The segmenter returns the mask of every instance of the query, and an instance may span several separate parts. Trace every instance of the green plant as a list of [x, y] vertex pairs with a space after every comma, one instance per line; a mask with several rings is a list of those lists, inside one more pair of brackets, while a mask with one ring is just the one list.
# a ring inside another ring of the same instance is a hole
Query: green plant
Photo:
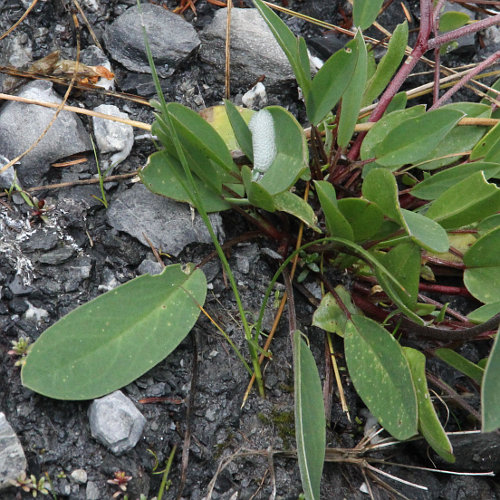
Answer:
[[[161, 145], [141, 173], [142, 181], [152, 192], [194, 205], [207, 226], [234, 291], [247, 344], [261, 394], [264, 390], [258, 360], [262, 317], [274, 283], [284, 272], [288, 295], [292, 293], [286, 266], [299, 254], [327, 290], [314, 316], [314, 324], [343, 337], [348, 372], [360, 397], [388, 432], [401, 441], [421, 433], [436, 452], [452, 463], [453, 449], [432, 405], [427, 385], [424, 353], [401, 345], [406, 336], [458, 344], [473, 339], [488, 340], [500, 321], [500, 189], [489, 179], [500, 179], [500, 123], [487, 95], [482, 102], [444, 104], [454, 93], [500, 57], [498, 53], [481, 62], [440, 97], [438, 76], [434, 82], [434, 102], [428, 111], [423, 105], [407, 107], [408, 94], [398, 92], [414, 67], [428, 50], [433, 50], [439, 63], [439, 49], [459, 37], [497, 23], [500, 15], [431, 36], [437, 29], [441, 2], [421, 1], [421, 26], [415, 47], [401, 66], [408, 39], [406, 22], [397, 27], [383, 59], [377, 65], [361, 31], [374, 23], [382, 1], [354, 0], [354, 23], [362, 29], [312, 77], [304, 39], [295, 37], [283, 22], [260, 0], [254, 1], [289, 60], [303, 94], [310, 130], [311, 159], [306, 131], [287, 110], [273, 105], [255, 114], [248, 123], [231, 101], [225, 101], [225, 111], [238, 145], [248, 160], [241, 168], [233, 160], [228, 146], [216, 130], [196, 113], [176, 103], [165, 103], [150, 56], [159, 99], [152, 131]], [[142, 276], [78, 308], [42, 334], [33, 347], [22, 370], [23, 384], [39, 393], [62, 399], [89, 399], [105, 394], [134, 380], [165, 357], [181, 342], [194, 324], [205, 299], [206, 281], [200, 269], [169, 265], [160, 276]], [[206, 214], [235, 207], [279, 245], [291, 239], [260, 214], [279, 212], [293, 216], [308, 228], [303, 245], [288, 255], [270, 283], [257, 322], [252, 327], [247, 320], [231, 270]], [[295, 328], [294, 310], [289, 309], [294, 361], [295, 428], [298, 460], [306, 499], [318, 498], [325, 451], [325, 418], [319, 374], [311, 352], [301, 332]], [[435, 354], [469, 375], [481, 385], [483, 432], [499, 428], [500, 352], [498, 335], [484, 368], [439, 350]], [[471, 295], [484, 304], [466, 318], [444, 305], [426, 298], [420, 291]], [[314, 263], [319, 258], [323, 266], [336, 268], [350, 275], [351, 287], [334, 287]], [[431, 282], [442, 266], [455, 270], [462, 283], [453, 287]], [[314, 190], [312, 198], [298, 196], [306, 184]], [[367, 120], [362, 109], [379, 98]], [[470, 327], [470, 319], [482, 324]]]
[[35, 499], [39, 493], [42, 495], [49, 495], [50, 491], [45, 483], [46, 483], [47, 478], [43, 476], [37, 480], [33, 474], [29, 476], [24, 472], [14, 481], [10, 481], [12, 485], [19, 488], [28, 493], [30, 493]]

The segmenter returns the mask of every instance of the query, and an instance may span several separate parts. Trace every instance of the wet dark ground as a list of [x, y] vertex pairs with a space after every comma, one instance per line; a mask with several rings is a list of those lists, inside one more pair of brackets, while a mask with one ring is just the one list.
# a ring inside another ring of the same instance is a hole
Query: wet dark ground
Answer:
[[[173, 447], [178, 446], [170, 476], [172, 483], [164, 498], [176, 498], [183, 482], [182, 498], [190, 499], [204, 498], [213, 489], [212, 498], [232, 499], [269, 498], [296, 499], [302, 491], [296, 459], [272, 453], [294, 448], [291, 348], [285, 318], [272, 345], [273, 359], [265, 368], [267, 399], [261, 399], [253, 392], [243, 410], [241, 406], [249, 376], [228, 345], [205, 317], [201, 317], [193, 331], [169, 358], [123, 390], [148, 420], [142, 438], [134, 449], [117, 457], [91, 437], [87, 413], [89, 402], [66, 402], [47, 399], [22, 387], [16, 361], [7, 353], [13, 341], [24, 335], [36, 340], [40, 333], [70, 310], [100, 294], [114, 279], [121, 284], [136, 276], [138, 266], [146, 259], [154, 260], [152, 251], [127, 234], [115, 231], [108, 225], [104, 206], [91, 196], [101, 194], [96, 184], [41, 191], [37, 196], [46, 200], [48, 225], [32, 214], [28, 206], [1, 199], [0, 213], [14, 222], [2, 244], [13, 247], [0, 255], [0, 409], [17, 433], [28, 459], [28, 473], [38, 477], [48, 473], [58, 499], [110, 498], [117, 489], [106, 483], [118, 469], [132, 476], [127, 489], [130, 499], [155, 496], [162, 476], [154, 473], [155, 456], [161, 470]], [[500, 487], [493, 478], [446, 475], [376, 463], [379, 468], [405, 480], [428, 487], [427, 492], [384, 478], [394, 489], [412, 499], [499, 499]], [[258, 312], [264, 292], [278, 265], [261, 248], [277, 249], [274, 241], [259, 240], [233, 247], [230, 257], [246, 310]], [[74, 39], [70, 15], [62, 2], [40, 2], [18, 30], [31, 37], [37, 28], [47, 28], [33, 49], [33, 59], [41, 58], [57, 46], [74, 56]], [[167, 98], [199, 109], [199, 94], [206, 106], [220, 103], [224, 91], [211, 70], [194, 56], [164, 83]], [[369, 498], [359, 487], [368, 481], [376, 499], [396, 497], [351, 463], [326, 463], [322, 486], [322, 498]], [[220, 323], [242, 351], [246, 349], [234, 299], [215, 260], [205, 270], [212, 280], [205, 309]], [[342, 376], [353, 423], [348, 422], [335, 395], [327, 444], [332, 447], [353, 448], [363, 436], [364, 408], [354, 392], [345, 371]], [[425, 443], [398, 444], [369, 456], [396, 463], [432, 467]], [[322, 374], [324, 373], [323, 334], [310, 326], [313, 306], [297, 291], [296, 303], [299, 326], [309, 337]], [[105, 1], [97, 11], [85, 11], [98, 38], [102, 36], [104, 26], [136, 1], [125, 2]], [[313, 16], [341, 24], [337, 2], [306, 1], [288, 4]], [[131, 154], [114, 173], [132, 172], [143, 166], [154, 147], [149, 140], [137, 140]], [[73, 245], [74, 251], [66, 260], [42, 263], [47, 240]], [[81, 103], [88, 109], [105, 102], [123, 106], [122, 100], [88, 92], [74, 92], [69, 104]], [[199, 262], [213, 250], [209, 245], [193, 244], [169, 262]], [[235, 214], [223, 214], [227, 241], [252, 229]], [[295, 89], [287, 88], [269, 95], [269, 102], [285, 105], [293, 112], [300, 109]], [[212, 17], [217, 8], [199, 0], [197, 18], [188, 12], [184, 17], [200, 30]], [[21, 7], [14, 0], [0, 3], [3, 30], [19, 17]], [[127, 101], [131, 118], [151, 123], [152, 115], [150, 108]], [[290, 22], [293, 29], [309, 37], [321, 35], [320, 30], [299, 20]], [[106, 194], [109, 202], [133, 184], [129, 178], [110, 186]], [[188, 468], [182, 466], [181, 453], [187, 429], [191, 436]], [[1, 499], [30, 498], [29, 494], [13, 489], [0, 492]], [[85, 485], [75, 482], [69, 475], [76, 469], [84, 469], [89, 479]], [[21, 268], [28, 279], [24, 285], [8, 288]], [[47, 317], [27, 319], [26, 312], [33, 307], [47, 311]], [[58, 182], [61, 178], [60, 169], [52, 169], [45, 183]], [[459, 410], [454, 410], [464, 429], [474, 428]], [[87, 30], [81, 29], [82, 47], [93, 44]], [[398, 20], [390, 16], [380, 21], [389, 29]], [[140, 404], [140, 398], [166, 398], [162, 401]], [[86, 171], [97, 172], [89, 154]], [[470, 465], [465, 447], [461, 464]], [[117, 77], [127, 73], [117, 63]], [[248, 90], [233, 88], [234, 94]], [[171, 8], [176, 2], [165, 2]]]

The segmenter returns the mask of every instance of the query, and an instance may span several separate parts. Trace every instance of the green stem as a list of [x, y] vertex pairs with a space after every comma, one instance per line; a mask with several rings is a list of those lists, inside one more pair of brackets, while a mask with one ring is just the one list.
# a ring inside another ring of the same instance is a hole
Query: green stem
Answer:
[[[176, 129], [173, 124], [173, 121], [163, 94], [147, 37], [144, 24], [143, 29], [148, 60], [152, 73], [153, 79], [160, 102], [161, 111], [170, 132], [172, 141], [188, 182], [188, 186], [179, 178], [182, 186], [190, 196], [192, 205], [196, 208], [208, 230], [224, 269], [228, 276], [241, 318], [258, 386], [260, 395], [264, 397], [264, 386], [258, 358], [257, 350], [255, 348], [251, 329], [248, 323], [236, 282], [226, 257], [216, 235], [200, 196]], [[139, 8], [140, 10], [140, 2], [138, 1]]]

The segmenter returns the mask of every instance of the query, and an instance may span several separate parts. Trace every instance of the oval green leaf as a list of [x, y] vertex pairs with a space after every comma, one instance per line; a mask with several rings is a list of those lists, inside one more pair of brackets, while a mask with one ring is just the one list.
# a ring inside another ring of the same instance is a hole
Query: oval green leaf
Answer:
[[486, 304], [490, 303], [497, 302], [500, 296], [500, 227], [497, 227], [477, 240], [463, 256], [463, 261], [466, 267], [464, 274], [464, 284], [472, 295], [479, 300]]
[[418, 105], [410, 108], [397, 111], [395, 111], [382, 117], [369, 131], [363, 141], [360, 152], [362, 160], [367, 160], [375, 157], [375, 148], [398, 127], [405, 121], [424, 114], [425, 112], [425, 105]]
[[135, 380], [169, 355], [187, 335], [197, 320], [206, 296], [206, 278], [201, 270], [184, 270], [179, 263], [168, 267], [158, 276], [143, 275], [130, 281], [75, 309], [45, 331], [33, 345], [22, 371], [22, 383], [30, 389], [51, 398], [67, 400], [83, 400], [96, 398], [120, 388]]
[[346, 147], [349, 143], [353, 134], [361, 106], [362, 97], [366, 82], [367, 74], [367, 52], [365, 43], [360, 29], [355, 38], [357, 46], [358, 56], [356, 67], [351, 81], [342, 98], [342, 104], [338, 129], [337, 141], [340, 147]]
[[320, 486], [325, 454], [326, 438], [326, 422], [321, 384], [316, 364], [313, 356], [303, 339], [300, 331], [296, 330], [293, 335], [294, 349], [294, 385], [295, 407], [295, 429], [297, 445], [297, 454], [303, 490], [307, 500], [320, 500]]
[[342, 49], [338, 51], [329, 58], [317, 73], [312, 81], [309, 93], [305, 96], [306, 110], [308, 118], [313, 125], [318, 125], [339, 101], [350, 82], [355, 70], [358, 57], [358, 52], [357, 41], [353, 40]]
[[408, 44], [408, 23], [405, 21], [398, 25], [394, 31], [389, 42], [386, 54], [382, 58], [377, 66], [376, 71], [367, 83], [366, 89], [363, 98], [363, 106], [371, 104], [375, 98], [379, 96], [385, 88], [398, 68], [404, 56], [406, 48]]
[[500, 334], [497, 332], [493, 346], [487, 362], [483, 379], [481, 395], [482, 419], [482, 432], [491, 432], [500, 427], [500, 411], [499, 413], [500, 404]]
[[325, 216], [325, 220], [328, 231], [330, 235], [347, 239], [352, 241], [354, 237], [352, 228], [340, 211], [337, 205], [336, 193], [334, 187], [328, 181], [314, 181], [320, 203]]
[[343, 198], [337, 201], [338, 208], [352, 228], [354, 236], [354, 241], [365, 241], [378, 233], [383, 221], [383, 214], [379, 207], [370, 201], [359, 198]]
[[417, 162], [426, 156], [430, 150], [437, 146], [454, 127], [464, 115], [461, 111], [443, 108], [427, 112], [423, 115], [405, 121], [393, 130], [390, 135], [386, 136], [383, 141], [375, 146], [374, 151], [378, 164], [388, 167], [394, 167]]
[[410, 367], [413, 382], [416, 391], [418, 407], [418, 425], [421, 433], [436, 453], [445, 460], [451, 463], [455, 462], [452, 446], [440, 422], [433, 406], [427, 384], [425, 369], [425, 355], [418, 351], [408, 347], [404, 347], [403, 350]]
[[353, 17], [354, 25], [364, 30], [370, 27], [377, 17], [381, 7], [383, 0], [354, 0], [353, 5]]
[[[193, 203], [187, 187], [189, 182], [182, 167], [176, 158], [170, 155], [167, 151], [163, 150], [152, 154], [148, 159], [147, 165], [139, 174], [144, 185], [152, 192], [181, 202]], [[230, 208], [229, 204], [223, 200], [222, 196], [218, 193], [204, 180], [202, 180], [196, 176], [193, 176], [201, 200], [205, 209], [208, 213], [225, 210]]]
[[426, 216], [438, 222], [446, 229], [459, 228], [480, 221], [488, 216], [500, 211], [500, 189], [493, 184], [487, 182], [483, 172], [479, 171], [471, 175], [460, 182], [455, 184], [443, 193], [431, 204]]
[[443, 170], [425, 179], [414, 187], [411, 192], [412, 195], [425, 200], [432, 200], [436, 199], [448, 189], [465, 179], [476, 172], [483, 171], [486, 179], [495, 178], [500, 174], [500, 164], [496, 163], [482, 162], [475, 162], [471, 163], [467, 163]]
[[308, 149], [306, 137], [303, 129], [292, 114], [280, 106], [271, 106], [265, 108], [273, 116], [276, 149], [277, 153], [275, 158], [268, 170], [258, 182], [266, 191], [272, 195], [277, 194], [289, 189], [299, 178], [302, 174], [308, 170]]
[[382, 426], [394, 437], [401, 440], [410, 438], [417, 433], [417, 400], [408, 363], [399, 344], [391, 334], [376, 322], [363, 316], [353, 315], [352, 320], [347, 323], [344, 337], [345, 353], [349, 374], [359, 395], [370, 411], [379, 421]]

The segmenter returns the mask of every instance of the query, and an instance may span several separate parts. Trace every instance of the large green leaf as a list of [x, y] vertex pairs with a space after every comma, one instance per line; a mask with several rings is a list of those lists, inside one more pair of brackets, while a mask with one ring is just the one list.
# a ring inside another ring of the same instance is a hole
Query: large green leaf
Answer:
[[442, 226], [431, 219], [419, 213], [401, 209], [405, 227], [411, 239], [425, 249], [434, 252], [446, 252], [449, 248], [449, 241], [447, 233]]
[[291, 31], [281, 19], [266, 5], [260, 0], [252, 0], [255, 6], [269, 27], [275, 38], [287, 57], [294, 72], [298, 85], [302, 88], [304, 95], [308, 94], [310, 83], [310, 73], [309, 60], [306, 65], [302, 45]]
[[399, 204], [397, 185], [393, 174], [388, 170], [381, 168], [376, 168], [368, 173], [362, 185], [362, 193], [364, 198], [373, 202], [380, 208], [384, 215], [403, 225], [404, 223]]
[[[405, 242], [397, 245], [387, 253], [378, 255], [379, 260], [385, 265], [405, 288], [406, 293], [399, 293], [401, 299], [412, 311], [416, 307], [417, 301], [421, 264], [421, 249], [412, 242]], [[392, 288], [392, 284], [383, 273], [377, 272], [377, 278], [384, 290]], [[394, 293], [398, 293], [394, 288]]]
[[497, 332], [493, 346], [487, 362], [483, 379], [481, 395], [482, 417], [482, 432], [491, 432], [500, 427], [500, 346], [499, 333]]
[[[455, 162], [462, 156], [468, 155], [470, 151], [486, 132], [485, 126], [461, 126], [455, 127], [431, 152], [419, 161], [418, 168], [424, 170], [433, 170], [450, 164]], [[489, 118], [491, 114], [491, 107], [480, 103], [458, 102], [441, 107], [441, 109], [454, 109], [463, 112], [468, 117], [480, 117]]]
[[497, 178], [500, 173], [500, 164], [496, 163], [482, 162], [473, 162], [471, 163], [465, 163], [436, 173], [428, 177], [414, 187], [411, 192], [412, 195], [425, 200], [434, 200], [454, 185], [460, 182], [476, 172], [483, 171], [486, 179]]
[[309, 204], [302, 198], [288, 191], [283, 192], [273, 196], [273, 201], [277, 210], [288, 213], [296, 217], [317, 232], [321, 232], [317, 226], [317, 218], [310, 204]]
[[417, 400], [408, 363], [399, 344], [391, 334], [376, 322], [363, 316], [353, 315], [351, 320], [347, 323], [344, 337], [345, 353], [349, 374], [358, 393], [368, 408], [386, 430], [397, 439], [403, 440], [409, 438], [417, 433]]
[[234, 105], [231, 101], [225, 99], [225, 106], [212, 106], [201, 111], [200, 114], [218, 133], [224, 141], [229, 150], [232, 151], [239, 149], [253, 162], [252, 151], [252, 141], [251, 134], [247, 124], [255, 112], [253, 110]]
[[166, 267], [162, 274], [155, 276], [145, 275], [132, 280], [75, 309], [45, 331], [33, 345], [22, 371], [22, 382], [28, 388], [46, 396], [58, 399], [82, 400], [95, 398], [111, 392], [135, 380], [169, 355], [188, 334], [198, 317], [206, 295], [206, 280], [202, 271], [176, 264]]
[[189, 151], [194, 148], [208, 158], [215, 162], [227, 171], [233, 171], [234, 167], [233, 159], [229, 150], [224, 141], [211, 125], [196, 112], [178, 103], [167, 103], [167, 109], [182, 143], [184, 148]]
[[358, 58], [358, 46], [356, 40], [351, 40], [344, 48], [339, 50], [328, 59], [315, 76], [312, 82], [309, 93], [305, 96], [306, 110], [309, 119], [313, 125], [318, 125], [339, 101], [350, 82], [355, 71]]
[[482, 158], [486, 161], [500, 163], [500, 121], [478, 142], [472, 151], [470, 157], [472, 160]]
[[337, 201], [338, 208], [351, 227], [354, 235], [354, 241], [365, 241], [378, 233], [383, 221], [383, 214], [377, 205], [361, 198], [343, 198]]
[[443, 459], [451, 463], [455, 462], [452, 446], [440, 422], [433, 406], [427, 384], [425, 369], [425, 355], [418, 351], [408, 347], [404, 347], [404, 353], [410, 367], [413, 382], [416, 392], [418, 407], [418, 422], [419, 430], [430, 445]]
[[367, 83], [366, 89], [363, 98], [363, 105], [370, 105], [374, 99], [380, 95], [392, 78], [399, 66], [403, 58], [408, 42], [408, 23], [405, 21], [396, 27], [389, 42], [386, 54], [381, 59], [374, 74]]
[[252, 181], [252, 172], [248, 166], [244, 165], [242, 168], [241, 173], [248, 199], [250, 203], [256, 207], [258, 207], [270, 212], [274, 212], [276, 208], [273, 200], [273, 196], [263, 187], [259, 183]]
[[[192, 203], [191, 197], [186, 189], [188, 185], [188, 180], [182, 167], [176, 158], [170, 155], [167, 151], [163, 150], [152, 154], [148, 159], [147, 165], [140, 173], [141, 180], [148, 189], [155, 193], [178, 201]], [[203, 203], [205, 210], [209, 213], [229, 209], [230, 205], [223, 200], [222, 196], [218, 193], [205, 181], [193, 176], [197, 187], [198, 193]]]
[[425, 112], [425, 105], [418, 105], [410, 108], [392, 112], [381, 119], [370, 129], [363, 141], [360, 152], [362, 160], [367, 160], [375, 157], [375, 148], [405, 121], [424, 114]]
[[289, 189], [308, 169], [308, 152], [307, 141], [303, 129], [291, 113], [279, 106], [271, 106], [265, 108], [272, 116], [274, 124], [276, 152], [275, 159], [265, 174], [258, 182], [266, 191], [272, 195], [277, 194]]
[[363, 182], [362, 191], [364, 197], [377, 204], [384, 214], [403, 226], [412, 240], [424, 248], [431, 251], [438, 252], [444, 252], [448, 250], [449, 246], [448, 236], [441, 225], [427, 217], [415, 212], [401, 209], [399, 205], [397, 184], [393, 174], [389, 170], [382, 168], [377, 168], [370, 171]]
[[464, 255], [463, 259], [466, 269], [464, 272], [464, 283], [471, 294], [479, 300], [487, 304], [499, 301], [500, 294], [500, 226], [484, 235], [476, 241]]
[[330, 235], [347, 239], [352, 241], [354, 237], [353, 235], [353, 231], [349, 223], [340, 211], [338, 207], [335, 190], [331, 183], [324, 181], [314, 181], [319, 200], [324, 214], [327, 228]]
[[313, 356], [303, 339], [300, 331], [296, 330], [293, 335], [294, 351], [294, 385], [295, 407], [295, 429], [297, 445], [297, 453], [303, 490], [307, 500], [320, 500], [320, 485], [325, 455], [326, 437], [326, 423], [321, 384], [316, 364]]
[[353, 0], [353, 17], [354, 25], [364, 30], [371, 26], [375, 20], [380, 10], [383, 0]]
[[346, 147], [349, 143], [353, 134], [361, 106], [362, 97], [366, 82], [367, 74], [367, 55], [366, 46], [361, 31], [358, 31], [355, 38], [357, 45], [358, 57], [356, 67], [351, 81], [342, 98], [342, 104], [338, 129], [337, 141], [340, 147]]
[[475, 222], [478, 222], [490, 215], [494, 214], [500, 210], [500, 189], [493, 184], [487, 182], [483, 172], [479, 171], [471, 175], [460, 182], [455, 184], [439, 196], [431, 205], [426, 215], [438, 222], [444, 227], [448, 229], [462, 227]]
[[375, 146], [374, 151], [378, 164], [388, 167], [394, 167], [416, 162], [425, 157], [429, 151], [436, 147], [455, 126], [464, 115], [461, 111], [443, 108], [427, 112], [423, 115], [404, 121], [379, 143]]
[[475, 323], [484, 323], [495, 315], [500, 313], [500, 301], [492, 302], [484, 305], [476, 309], [468, 314], [467, 316], [469, 320]]

